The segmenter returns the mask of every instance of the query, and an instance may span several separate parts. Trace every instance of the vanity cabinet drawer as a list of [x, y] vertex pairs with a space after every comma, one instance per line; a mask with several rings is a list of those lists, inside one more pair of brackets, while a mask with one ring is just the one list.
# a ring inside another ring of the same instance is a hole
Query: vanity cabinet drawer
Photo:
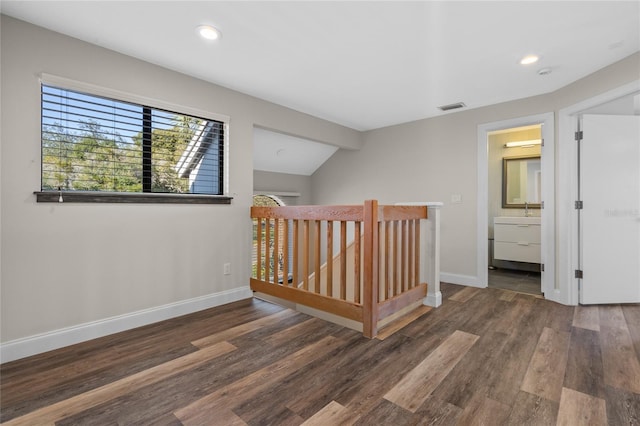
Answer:
[[495, 240], [494, 245], [494, 259], [513, 261], [533, 263], [541, 263], [541, 244], [531, 243], [504, 242]]
[[541, 230], [540, 225], [526, 224], [494, 224], [494, 241], [519, 243], [540, 244], [541, 242]]

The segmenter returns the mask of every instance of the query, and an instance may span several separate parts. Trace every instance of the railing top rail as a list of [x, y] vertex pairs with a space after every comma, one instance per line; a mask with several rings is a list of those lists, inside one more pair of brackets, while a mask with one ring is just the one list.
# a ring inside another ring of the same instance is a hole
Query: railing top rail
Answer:
[[388, 221], [401, 220], [426, 219], [427, 217], [427, 206], [400, 206], [384, 205], [378, 207], [378, 222]]
[[313, 220], [358, 221], [363, 221], [363, 206], [359, 205], [355, 206], [344, 205], [336, 206], [310, 205], [312, 206], [292, 206], [270, 207], [253, 206], [251, 209], [251, 218], [286, 219]]
[[[353, 221], [360, 222], [364, 220], [364, 206], [360, 205], [338, 205], [334, 206], [314, 205], [306, 206], [285, 206], [275, 207], [253, 206], [251, 209], [251, 218], [283, 219], [314, 220]], [[378, 222], [398, 220], [427, 219], [427, 206], [405, 206], [383, 205], [378, 207]]]

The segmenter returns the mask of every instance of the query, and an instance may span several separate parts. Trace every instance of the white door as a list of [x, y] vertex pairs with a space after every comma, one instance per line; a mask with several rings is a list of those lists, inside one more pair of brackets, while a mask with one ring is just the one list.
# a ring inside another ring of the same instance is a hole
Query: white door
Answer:
[[580, 190], [583, 208], [580, 212], [581, 240], [581, 268], [583, 275], [580, 290], [580, 304], [635, 303], [640, 302], [640, 116], [584, 115], [582, 122], [583, 138], [580, 144]]

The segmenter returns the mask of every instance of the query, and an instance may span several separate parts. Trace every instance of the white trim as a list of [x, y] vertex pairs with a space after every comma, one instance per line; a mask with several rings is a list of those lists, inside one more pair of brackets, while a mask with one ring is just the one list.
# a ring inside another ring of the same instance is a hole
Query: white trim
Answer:
[[487, 133], [492, 130], [499, 130], [501, 126], [491, 126], [487, 124], [478, 126], [477, 135], [478, 158], [477, 175], [477, 238], [476, 277], [476, 287], [487, 287], [488, 283], [488, 250], [487, 246], [488, 242], [488, 140]]
[[542, 197], [546, 207], [541, 211], [542, 221], [542, 260], [545, 265], [544, 280], [542, 284], [542, 289], [546, 297], [553, 301], [556, 294], [555, 287], [555, 175], [554, 113], [546, 113], [478, 125], [477, 138], [478, 153], [477, 172], [477, 189], [478, 193], [477, 214], [477, 257], [476, 261], [477, 269], [476, 286], [482, 288], [488, 286], [488, 145], [487, 132], [538, 124], [542, 124], [542, 138], [544, 142], [542, 160], [543, 180]]
[[579, 300], [578, 288], [579, 280], [575, 278], [574, 271], [579, 268], [579, 249], [577, 241], [577, 212], [574, 207], [574, 201], [578, 199], [577, 188], [577, 159], [574, 136], [577, 126], [579, 114], [583, 111], [634, 93], [640, 91], [640, 79], [624, 85], [560, 110], [558, 114], [559, 119], [558, 170], [564, 178], [558, 185], [558, 210], [557, 214], [558, 222], [558, 278], [560, 283], [567, 283], [559, 288], [561, 297], [568, 305], [577, 305]]
[[544, 207], [541, 212], [541, 259], [544, 269], [541, 279], [541, 289], [546, 299], [562, 303], [567, 303], [559, 299], [557, 291], [559, 286], [556, 276], [556, 228], [555, 221], [556, 209], [555, 205], [556, 193], [555, 165], [556, 161], [555, 126], [554, 113], [547, 113], [542, 124], [542, 134], [543, 146], [541, 147], [542, 159], [541, 163], [542, 183], [541, 193]]
[[438, 291], [432, 294], [427, 294], [427, 295], [423, 300], [423, 304], [426, 306], [436, 307], [436, 308], [442, 305], [442, 295], [441, 291]]
[[486, 287], [486, 285], [481, 285], [477, 277], [466, 275], [456, 274], [441, 272], [440, 275], [440, 282], [475, 287]]
[[224, 130], [223, 167], [224, 176], [223, 185], [224, 186], [223, 191], [224, 195], [233, 196], [236, 194], [231, 194], [230, 189], [230, 152], [230, 135], [231, 131], [230, 129], [229, 120], [225, 121], [223, 119], [224, 123]]
[[253, 195], [267, 195], [265, 196], [272, 195], [276, 196], [293, 197], [300, 197], [302, 193], [296, 192], [275, 191], [261, 190], [254, 190]]
[[436, 202], [418, 201], [416, 202], [403, 202], [395, 203], [395, 205], [402, 206], [425, 206], [435, 208], [440, 208], [444, 206], [444, 202]]
[[251, 298], [253, 294], [249, 286], [237, 288], [164, 305], [78, 325], [52, 331], [7, 342], [0, 345], [0, 359], [2, 363], [11, 361], [67, 346], [157, 322], [244, 299]]

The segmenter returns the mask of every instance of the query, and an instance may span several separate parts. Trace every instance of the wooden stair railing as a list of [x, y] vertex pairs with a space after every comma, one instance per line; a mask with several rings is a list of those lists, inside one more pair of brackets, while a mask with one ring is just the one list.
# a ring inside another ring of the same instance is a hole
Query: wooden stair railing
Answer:
[[[359, 244], [357, 244], [355, 239], [348, 244], [341, 239], [339, 252], [330, 260], [325, 261], [320, 268], [320, 285], [322, 294], [326, 294], [332, 296], [334, 293], [339, 294], [341, 289], [338, 285], [344, 280], [346, 283], [346, 297], [349, 300], [360, 300], [354, 298], [350, 291], [354, 289], [355, 274], [346, 273], [347, 265], [355, 264], [356, 260], [356, 254], [357, 252], [360, 269], [359, 279], [362, 280], [362, 268], [360, 252], [363, 242], [362, 234], [360, 232]], [[315, 285], [316, 275], [315, 270], [309, 277], [309, 285]], [[304, 283], [299, 281], [298, 287], [302, 288]], [[327, 231], [333, 233], [334, 231], [329, 230]], [[361, 294], [357, 296], [361, 299]]]
[[[378, 321], [425, 297], [427, 283], [420, 283], [420, 221], [427, 218], [427, 208], [423, 206], [379, 206], [376, 200], [370, 200], [359, 206], [320, 206], [252, 207], [251, 216], [254, 222], [254, 246], [256, 263], [251, 281], [252, 290], [317, 309], [362, 323], [363, 334], [368, 338], [376, 337]], [[347, 241], [352, 241], [353, 253], [349, 254]], [[288, 252], [289, 245], [293, 247], [293, 253]], [[329, 260], [323, 266], [323, 258]], [[293, 241], [289, 244], [290, 234]]]

